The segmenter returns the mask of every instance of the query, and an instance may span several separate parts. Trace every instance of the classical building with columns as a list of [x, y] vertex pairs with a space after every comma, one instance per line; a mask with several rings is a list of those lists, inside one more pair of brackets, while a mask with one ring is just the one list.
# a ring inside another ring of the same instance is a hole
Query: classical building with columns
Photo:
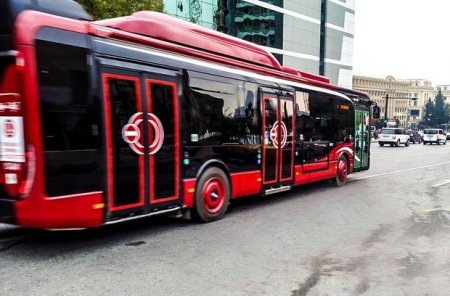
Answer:
[[[376, 102], [381, 108], [381, 116], [390, 119], [399, 119], [401, 127], [407, 127], [411, 125], [417, 125], [423, 118], [425, 112], [424, 107], [429, 98], [433, 96], [433, 89], [431, 81], [422, 79], [411, 79], [405, 80], [395, 79], [392, 75], [385, 78], [379, 78], [353, 75], [353, 89], [365, 92], [369, 94], [372, 100]], [[386, 97], [388, 105], [386, 113]]]

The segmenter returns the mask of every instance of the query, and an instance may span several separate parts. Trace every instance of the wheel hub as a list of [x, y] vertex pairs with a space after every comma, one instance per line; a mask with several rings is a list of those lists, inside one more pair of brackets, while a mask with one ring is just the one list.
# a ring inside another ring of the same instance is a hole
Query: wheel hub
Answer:
[[210, 179], [205, 183], [203, 191], [204, 209], [209, 213], [213, 214], [219, 212], [223, 208], [225, 201], [225, 190], [223, 182], [220, 178], [215, 177]]
[[215, 202], [216, 201], [218, 200], [219, 196], [216, 190], [213, 190], [211, 193], [211, 200]]

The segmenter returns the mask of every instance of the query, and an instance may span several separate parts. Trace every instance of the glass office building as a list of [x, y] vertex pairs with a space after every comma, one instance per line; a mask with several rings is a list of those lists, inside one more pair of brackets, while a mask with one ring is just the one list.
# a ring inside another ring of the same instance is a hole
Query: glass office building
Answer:
[[346, 87], [352, 87], [352, 68], [355, 0], [164, 0], [166, 13], [233, 36], [264, 46], [277, 57], [281, 64], [293, 67], [303, 71], [328, 76], [333, 83]]

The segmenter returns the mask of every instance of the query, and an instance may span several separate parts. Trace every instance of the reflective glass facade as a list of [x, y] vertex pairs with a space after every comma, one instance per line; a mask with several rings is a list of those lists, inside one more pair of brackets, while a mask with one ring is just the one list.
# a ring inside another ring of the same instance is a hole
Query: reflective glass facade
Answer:
[[330, 78], [333, 83], [348, 87], [352, 86], [352, 71], [354, 15], [355, 0], [164, 0], [166, 13], [233, 36], [265, 46], [267, 50], [271, 51], [283, 65], [294, 67], [302, 71], [324, 75]]

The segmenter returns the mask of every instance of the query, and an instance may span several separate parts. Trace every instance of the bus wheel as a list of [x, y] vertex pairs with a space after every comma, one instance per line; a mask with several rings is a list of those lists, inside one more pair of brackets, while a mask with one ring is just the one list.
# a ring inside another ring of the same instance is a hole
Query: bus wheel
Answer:
[[335, 181], [337, 186], [340, 187], [346, 184], [347, 180], [348, 172], [348, 168], [347, 159], [343, 156], [341, 156], [338, 161], [337, 167], [337, 171]]
[[228, 207], [230, 196], [230, 185], [227, 177], [224, 172], [220, 169], [213, 167], [206, 170], [199, 179], [195, 196], [195, 207], [196, 213], [200, 221], [205, 222], [212, 222], [221, 219], [224, 215]]

